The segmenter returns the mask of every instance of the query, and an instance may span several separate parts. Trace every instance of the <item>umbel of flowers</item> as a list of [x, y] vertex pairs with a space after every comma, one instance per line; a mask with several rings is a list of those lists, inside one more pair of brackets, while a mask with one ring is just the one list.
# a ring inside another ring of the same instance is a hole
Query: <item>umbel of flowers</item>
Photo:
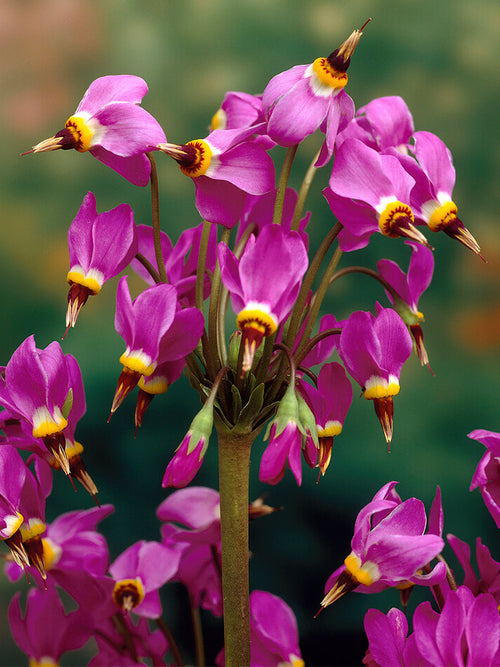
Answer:
[[[98, 525], [114, 508], [110, 505], [64, 514], [47, 524], [44, 517], [54, 469], [80, 481], [97, 502], [98, 489], [85, 467], [76, 433], [86, 408], [82, 378], [77, 361], [56, 342], [39, 349], [33, 334], [18, 346], [1, 374], [0, 537], [10, 550], [6, 572], [13, 582], [24, 573], [33, 584], [23, 610], [17, 593], [8, 611], [13, 636], [33, 665], [57, 664], [62, 655], [93, 639], [98, 650], [91, 665], [184, 664], [178, 645], [162, 618], [162, 590], [172, 581], [181, 582], [189, 592], [198, 666], [205, 664], [198, 609], [224, 617], [224, 647], [213, 661], [220, 665], [303, 665], [295, 617], [287, 604], [273, 593], [248, 590], [248, 521], [275, 511], [260, 499], [249, 504], [248, 481], [252, 445], [263, 483], [278, 484], [289, 468], [300, 486], [303, 463], [325, 476], [338, 446], [347, 446], [353, 380], [374, 407], [389, 449], [393, 439], [395, 398], [404, 385], [401, 377], [414, 347], [420, 363], [429, 366], [418, 303], [431, 281], [435, 263], [428, 233], [442, 231], [479, 255], [479, 245], [460, 220], [452, 195], [455, 176], [450, 152], [435, 134], [414, 130], [413, 119], [401, 97], [377, 98], [358, 110], [346, 91], [348, 69], [362, 33], [356, 29], [331, 55], [277, 74], [260, 95], [227, 92], [207, 137], [171, 144], [157, 121], [140, 106], [148, 85], [136, 75], [105, 76], [94, 80], [61, 131], [33, 147], [33, 153], [73, 149], [88, 152], [136, 186], [152, 185], [152, 225], [137, 225], [127, 204], [99, 213], [94, 193], [88, 192], [68, 230], [69, 259], [66, 333], [75, 326], [83, 305], [123, 270], [134, 271], [146, 284], [133, 299], [126, 274], [117, 284], [115, 326], [126, 347], [116, 354], [122, 368], [110, 404], [110, 417], [137, 386], [136, 433], [155, 394], [162, 396], [184, 371], [203, 402], [176, 451], [165, 448], [166, 471], [157, 484], [180, 488], [167, 496], [156, 512], [162, 524], [158, 540], [135, 542], [112, 562]], [[425, 603], [416, 610], [412, 635], [401, 611], [368, 612], [365, 623], [369, 644], [365, 665], [499, 664], [498, 565], [480, 541], [477, 550], [481, 581], [472, 575], [468, 545], [447, 536], [467, 574], [460, 588], [443, 560], [443, 516], [439, 490], [428, 516], [418, 498], [401, 499], [391, 481], [359, 512], [344, 563], [327, 579], [321, 610], [352, 590], [368, 593], [397, 587], [405, 605], [415, 584], [432, 589], [438, 610]], [[171, 157], [194, 184], [197, 217], [174, 244], [160, 226], [159, 187], [153, 152]], [[333, 297], [337, 281], [352, 271], [379, 281], [381, 301], [370, 312], [356, 309], [319, 316], [327, 293]], [[499, 508], [499, 434], [480, 430], [469, 435], [488, 447], [470, 487], [479, 487], [498, 526]], [[318, 171], [325, 182], [323, 193], [333, 214], [319, 247], [311, 253], [307, 228], [315, 224], [305, 206], [310, 185]], [[375, 269], [348, 263], [352, 252], [367, 245], [375, 232], [385, 236], [388, 254], [392, 244], [405, 242], [409, 256], [406, 271], [392, 260], [381, 257]], [[219, 490], [188, 486], [203, 464], [214, 425], [218, 436]], [[287, 185], [296, 152], [304, 140], [317, 141], [318, 150], [297, 193]], [[74, 599], [77, 610], [66, 613], [59, 591]], [[288, 149], [277, 180], [278, 145]], [[253, 444], [260, 431], [265, 433], [263, 453]], [[456, 621], [453, 638], [442, 630]], [[475, 628], [483, 622], [489, 641]]]

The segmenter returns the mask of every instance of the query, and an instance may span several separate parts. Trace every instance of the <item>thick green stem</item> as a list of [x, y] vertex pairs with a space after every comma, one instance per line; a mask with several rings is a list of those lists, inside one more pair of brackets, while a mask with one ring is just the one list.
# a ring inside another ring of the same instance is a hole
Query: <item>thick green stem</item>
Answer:
[[219, 447], [219, 479], [222, 551], [222, 584], [223, 598], [225, 663], [227, 667], [241, 667], [250, 665], [249, 587], [249, 548], [248, 525], [249, 499], [249, 472], [250, 452], [255, 433], [240, 434], [226, 431], [221, 427], [218, 431]]

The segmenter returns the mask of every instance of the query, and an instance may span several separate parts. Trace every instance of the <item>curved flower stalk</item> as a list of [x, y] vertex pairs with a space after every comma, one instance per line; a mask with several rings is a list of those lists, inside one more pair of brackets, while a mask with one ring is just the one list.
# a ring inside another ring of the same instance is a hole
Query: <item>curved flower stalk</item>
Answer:
[[137, 241], [132, 209], [125, 203], [111, 210], [97, 214], [95, 195], [90, 191], [85, 196], [81, 206], [68, 231], [68, 239], [70, 266], [67, 277], [70, 288], [68, 295], [68, 308], [66, 318], [66, 328], [74, 327], [79, 313], [89, 296], [98, 294], [104, 283], [121, 272], [130, 262], [137, 252]]
[[339, 235], [339, 243], [342, 250], [351, 251], [364, 247], [368, 244], [371, 234], [378, 232], [392, 238], [403, 236], [430, 247], [425, 237], [414, 225], [414, 217], [410, 204], [410, 194], [415, 181], [405, 170], [395, 156], [379, 153], [358, 139], [351, 138], [344, 141], [338, 150], [328, 185], [323, 191], [332, 211], [345, 228]]
[[400, 390], [399, 380], [402, 367], [412, 352], [412, 341], [406, 326], [398, 314], [392, 309], [381, 309], [376, 317], [369, 312], [359, 311], [352, 314], [343, 327], [340, 337], [338, 351], [347, 371], [360, 385], [366, 399], [373, 400], [375, 410], [380, 422], [390, 451], [393, 429], [393, 398]]
[[317, 58], [311, 65], [298, 65], [274, 77], [268, 84], [263, 94], [263, 108], [267, 118], [267, 132], [270, 138], [280, 145], [289, 147], [298, 144], [318, 129], [325, 133], [325, 140], [315, 166], [322, 167], [331, 159], [334, 149], [337, 133], [343, 129], [354, 115], [354, 103], [344, 90], [348, 80], [347, 71], [352, 56], [362, 35], [363, 26], [360, 30], [356, 30], [335, 50], [326, 58]]
[[244, 348], [242, 371], [246, 372], [251, 369], [255, 353], [265, 337], [269, 337], [277, 330], [278, 326], [289, 314], [296, 298], [308, 263], [307, 253], [301, 238], [297, 232], [287, 232], [277, 225], [272, 224], [264, 227], [257, 238], [251, 235], [239, 261], [226, 244], [220, 243], [218, 249], [222, 280], [230, 293], [233, 309], [237, 316], [237, 324], [243, 335], [241, 344]]
[[445, 543], [440, 536], [433, 533], [425, 533], [427, 519], [423, 503], [415, 497], [402, 502], [394, 493], [395, 481], [384, 486], [367, 506], [361, 510], [356, 519], [351, 545], [352, 551], [346, 558], [343, 566], [334, 571], [325, 584], [325, 596], [321, 603], [321, 609], [333, 603], [343, 595], [361, 586], [363, 592], [377, 592], [388, 586], [409, 582], [430, 585], [440, 583], [446, 577], [446, 565], [440, 561], [429, 574], [419, 574], [420, 570], [441, 552]]
[[151, 170], [150, 162], [144, 153], [154, 150], [158, 144], [166, 141], [165, 134], [156, 120], [146, 111], [139, 106], [148, 89], [146, 82], [139, 77], [131, 75], [112, 75], [98, 78], [89, 87], [74, 113], [65, 123], [65, 128], [52, 137], [39, 143], [30, 151], [35, 153], [48, 151], [74, 149], [80, 152], [88, 151], [95, 157], [135, 185], [146, 186], [149, 181]]
[[379, 274], [392, 289], [391, 291], [387, 290], [387, 295], [395, 310], [409, 328], [415, 342], [417, 355], [422, 365], [427, 365], [430, 369], [428, 356], [423, 341], [423, 333], [420, 325], [424, 320], [424, 316], [418, 309], [418, 299], [431, 283], [434, 267], [434, 260], [433, 253], [426, 247], [411, 241], [404, 242], [411, 248], [412, 252], [407, 274], [392, 260], [381, 259], [376, 263]]
[[204, 139], [192, 140], [183, 145], [160, 143], [157, 147], [177, 161], [182, 172], [193, 179], [196, 191], [195, 202], [201, 217], [205, 220], [231, 228], [238, 222], [244, 207], [247, 193], [257, 195], [263, 194], [273, 189], [275, 184], [274, 163], [264, 148], [254, 141], [243, 141], [253, 133], [251, 128], [243, 132], [239, 130], [215, 130]]

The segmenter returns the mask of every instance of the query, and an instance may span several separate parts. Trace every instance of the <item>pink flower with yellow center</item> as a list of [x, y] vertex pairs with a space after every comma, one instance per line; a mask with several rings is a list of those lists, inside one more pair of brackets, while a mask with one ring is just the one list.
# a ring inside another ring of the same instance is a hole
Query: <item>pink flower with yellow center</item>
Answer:
[[154, 150], [157, 144], [166, 141], [165, 134], [159, 124], [149, 113], [139, 106], [148, 89], [146, 82], [139, 77], [131, 75], [112, 75], [98, 78], [89, 87], [74, 113], [66, 120], [65, 128], [52, 137], [39, 143], [30, 151], [35, 153], [48, 151], [74, 149], [80, 152], [88, 151], [95, 157], [135, 185], [144, 186], [148, 184], [151, 168], [145, 153]]
[[295, 301], [304, 275], [308, 265], [308, 256], [303, 240], [297, 232], [287, 231], [275, 224], [269, 224], [261, 230], [257, 238], [251, 235], [239, 260], [224, 243], [219, 243], [218, 250], [222, 281], [230, 292], [233, 309], [237, 316], [237, 326], [243, 333], [241, 343], [244, 347], [243, 372], [249, 371], [252, 366], [255, 352], [264, 338], [274, 333], [282, 321], [288, 316]]

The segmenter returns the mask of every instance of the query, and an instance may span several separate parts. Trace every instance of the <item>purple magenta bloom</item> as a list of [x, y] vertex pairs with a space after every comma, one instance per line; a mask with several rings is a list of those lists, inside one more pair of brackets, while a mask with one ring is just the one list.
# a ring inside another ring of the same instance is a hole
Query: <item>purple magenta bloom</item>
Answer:
[[464, 576], [463, 585], [468, 587], [475, 596], [481, 593], [490, 593], [495, 598], [497, 605], [500, 604], [500, 563], [493, 559], [487, 546], [482, 544], [481, 538], [477, 538], [476, 543], [476, 560], [479, 572], [479, 578], [471, 564], [471, 550], [468, 544], [451, 534], [447, 534], [447, 539], [462, 567], [464, 571]]
[[475, 598], [467, 587], [461, 586], [455, 591], [449, 591], [444, 606], [440, 613], [433, 611], [428, 601], [417, 606], [413, 619], [414, 632], [407, 642], [405, 653], [405, 664], [409, 666], [416, 664], [434, 667], [446, 667], [450, 665], [458, 665], [470, 667], [493, 667], [499, 664], [500, 654], [500, 626], [496, 602], [491, 595], [482, 594]]
[[6, 540], [10, 538], [18, 531], [24, 520], [24, 518], [20, 511], [20, 500], [26, 477], [29, 471], [18, 451], [13, 447], [7, 444], [0, 445], [0, 540]]
[[398, 96], [388, 96], [375, 99], [357, 110], [356, 116], [339, 135], [337, 142], [339, 146], [345, 139], [352, 138], [359, 139], [368, 146], [380, 152], [385, 152], [393, 149], [404, 154], [408, 154], [408, 145], [414, 130], [413, 119], [407, 106], [403, 99]]
[[247, 194], [261, 195], [275, 188], [275, 178], [274, 163], [264, 148], [254, 141], [245, 141], [252, 133], [252, 129], [236, 130], [215, 130], [204, 139], [193, 140], [182, 146], [164, 143], [157, 147], [178, 162], [182, 172], [193, 179], [196, 191], [195, 203], [199, 213], [204, 220], [232, 228], [238, 221], [243, 211]]
[[322, 191], [333, 212], [345, 228], [347, 235], [339, 235], [339, 241], [343, 250], [355, 250], [366, 246], [372, 233], [379, 232], [392, 238], [402, 236], [412, 239], [427, 246], [427, 241], [414, 225], [414, 217], [410, 205], [410, 194], [414, 181], [395, 156], [378, 153], [358, 139], [346, 139], [338, 149], [328, 186]]
[[439, 562], [429, 574], [425, 575], [417, 573], [442, 551], [444, 543], [441, 537], [433, 533], [425, 533], [427, 519], [423, 503], [415, 497], [402, 502], [394, 490], [395, 482], [391, 482], [383, 487], [357, 516], [351, 545], [352, 551], [346, 558], [343, 566], [334, 571], [325, 584], [325, 597], [321, 603], [322, 609], [334, 602], [347, 592], [362, 586], [361, 592], [377, 592], [386, 587], [408, 582], [429, 585], [439, 583], [446, 577], [446, 566]]
[[319, 129], [326, 135], [316, 166], [322, 168], [330, 159], [334, 150], [337, 133], [342, 130], [354, 116], [354, 103], [344, 90], [348, 78], [346, 73], [352, 55], [362, 34], [361, 30], [355, 30], [341, 46], [326, 58], [317, 58], [311, 65], [298, 65], [274, 77], [268, 84], [263, 95], [263, 108], [268, 121], [267, 132], [271, 139], [282, 146], [294, 146]]
[[457, 206], [452, 200], [453, 189], [455, 181], [455, 172], [451, 153], [442, 140], [430, 132], [419, 131], [413, 134], [414, 145], [411, 149], [414, 156], [397, 155], [402, 164], [416, 182], [412, 190], [410, 203], [417, 219], [421, 220], [434, 232], [443, 231], [452, 238], [454, 238], [480, 256], [480, 248], [476, 240], [458, 217], [458, 211]]
[[[176, 286], [179, 303], [183, 306], [195, 306], [195, 287], [200, 241], [203, 224], [184, 230], [174, 247], [166, 233], [161, 232], [161, 240], [162, 254], [165, 261], [165, 268], [169, 284]], [[156, 260], [152, 227], [140, 224], [137, 228], [138, 244], [138, 251], [156, 267]], [[214, 225], [210, 232], [206, 258], [206, 270], [212, 272], [215, 267], [217, 250], [217, 232]], [[154, 280], [142, 264], [137, 260], [133, 260], [131, 265], [135, 272], [149, 284], [154, 286]], [[211, 284], [207, 274], [204, 285], [204, 298], [209, 297]]]
[[405, 645], [408, 632], [408, 623], [404, 614], [400, 609], [393, 608], [385, 615], [382, 611], [375, 609], [369, 609], [364, 618], [364, 627], [369, 643], [367, 654], [363, 660], [363, 664], [369, 666], [398, 667], [405, 667], [404, 656]]
[[302, 480], [301, 457], [303, 435], [299, 429], [296, 421], [289, 421], [280, 433], [276, 435], [277, 427], [276, 422], [272, 425], [270, 435], [269, 442], [262, 456], [260, 466], [259, 477], [260, 481], [272, 484], [277, 484], [283, 477], [285, 472], [287, 461], [299, 487]]
[[134, 388], [141, 376], [150, 376], [159, 364], [168, 361], [174, 361], [184, 357], [195, 348], [202, 334], [204, 323], [203, 314], [196, 308], [178, 309], [177, 292], [173, 285], [161, 283], [146, 289], [132, 302], [128, 288], [127, 277], [123, 276], [118, 284], [115, 323], [115, 328], [125, 341], [127, 348], [120, 358], [120, 362], [124, 367], [119, 379], [111, 410], [111, 414], [116, 410], [127, 395]]
[[[218, 491], [203, 487], [190, 487], [172, 493], [162, 502], [157, 511], [158, 518], [164, 522], [162, 529], [163, 543], [170, 547], [180, 549], [181, 558], [176, 578], [188, 587], [196, 606], [200, 606], [217, 616], [222, 616], [221, 563], [220, 503]], [[172, 522], [182, 524], [185, 528], [174, 526]]]
[[[317, 450], [311, 437], [307, 438], [306, 448], [304, 452], [308, 464], [312, 467], [319, 467], [323, 476], [330, 463], [334, 437], [342, 432], [344, 421], [352, 401], [352, 386], [342, 366], [335, 362], [323, 365], [318, 375], [317, 389], [304, 382], [299, 383], [299, 390], [306, 399], [316, 419], [316, 426], [319, 446]], [[316, 452], [314, 459], [307, 455], [312, 452]]]
[[158, 618], [161, 614], [161, 605], [158, 591], [166, 582], [174, 578], [177, 573], [181, 554], [176, 550], [158, 542], [147, 542], [143, 540], [131, 546], [120, 555], [108, 569], [115, 581], [113, 600], [117, 606], [127, 611], [133, 610], [136, 614], [149, 618]]
[[132, 209], [126, 204], [122, 204], [115, 208], [98, 214], [94, 193], [88, 192], [85, 196], [81, 206], [68, 231], [68, 238], [70, 265], [67, 280], [71, 287], [68, 296], [68, 309], [66, 317], [66, 327], [74, 326], [80, 310], [87, 300], [88, 296], [98, 294], [105, 282], [120, 273], [130, 262], [137, 252], [137, 241]]
[[73, 115], [66, 121], [65, 128], [52, 137], [34, 146], [31, 152], [42, 152], [60, 149], [75, 149], [80, 152], [88, 151], [95, 157], [135, 185], [144, 186], [148, 184], [151, 168], [145, 153], [154, 150], [158, 144], [166, 141], [165, 134], [156, 120], [139, 105], [148, 90], [146, 82], [139, 77], [131, 75], [112, 75], [98, 78], [89, 87]]
[[203, 436], [196, 438], [192, 428], [190, 429], [175, 452], [165, 471], [162, 483], [163, 488], [170, 487], [181, 488], [187, 486], [194, 478], [202, 465], [205, 453], [208, 447], [208, 439]]
[[486, 506], [497, 526], [500, 528], [500, 433], [489, 431], [482, 429], [478, 429], [468, 434], [468, 437], [477, 440], [483, 444], [487, 450], [480, 461], [473, 476], [469, 491], [479, 487]]
[[[279, 597], [267, 592], [255, 590], [250, 595], [250, 638], [251, 648], [250, 667], [304, 667], [305, 664], [301, 656], [297, 623], [295, 616], [291, 608]], [[224, 648], [216, 657], [216, 665], [223, 667], [225, 663]]]
[[[257, 236], [264, 227], [272, 223], [276, 200], [277, 190], [273, 190], [260, 196], [248, 195], [238, 228], [236, 243], [238, 242], [246, 229], [252, 224], [256, 230], [252, 232]], [[292, 187], [286, 187], [282, 213], [280, 224], [284, 229], [290, 231], [293, 217], [298, 197], [297, 193]], [[310, 219], [310, 211], [301, 220], [299, 224], [299, 232], [307, 248], [308, 240], [307, 234], [303, 233]]]
[[370, 312], [358, 311], [353, 313], [343, 327], [339, 343], [339, 354], [349, 374], [359, 383], [366, 398], [374, 401], [375, 410], [382, 426], [389, 448], [392, 437], [393, 425], [393, 398], [400, 390], [399, 379], [402, 367], [412, 352], [412, 340], [407, 328], [398, 314], [393, 309], [382, 309], [375, 318]]
[[410, 246], [412, 253], [407, 273], [403, 271], [394, 261], [382, 259], [377, 262], [378, 272], [393, 290], [387, 290], [388, 297], [393, 304], [394, 308], [408, 326], [415, 341], [417, 354], [422, 365], [429, 365], [428, 357], [423, 342], [423, 333], [420, 325], [424, 320], [424, 316], [418, 309], [418, 301], [423, 292], [427, 289], [431, 281], [434, 267], [434, 259], [432, 251], [420, 244], [409, 241], [405, 243]]
[[285, 231], [280, 225], [271, 224], [263, 228], [256, 239], [252, 234], [239, 260], [224, 243], [219, 243], [218, 250], [222, 281], [231, 294], [232, 307], [237, 316], [237, 327], [243, 332], [242, 343], [245, 348], [243, 371], [250, 370], [255, 352], [265, 336], [269, 336], [277, 330], [278, 326], [289, 314], [297, 297], [301, 282], [308, 265], [308, 255], [301, 236], [296, 232]]
[[19, 602], [20, 593], [16, 593], [9, 607], [9, 619], [12, 635], [19, 647], [30, 658], [30, 664], [42, 665], [47, 664], [58, 664], [62, 655], [68, 651], [76, 650], [85, 644], [90, 637], [92, 632], [87, 613], [80, 609], [76, 611], [66, 614], [62, 603], [54, 586], [48, 586], [46, 590], [30, 589], [27, 596], [26, 610], [23, 618]]
[[44, 349], [36, 349], [34, 336], [30, 336], [21, 344], [13, 354], [5, 369], [5, 379], [0, 386], [0, 402], [8, 411], [11, 417], [24, 420], [31, 426], [33, 439], [41, 438], [49, 451], [54, 457], [66, 474], [69, 474], [69, 465], [65, 449], [65, 438], [63, 432], [68, 423], [63, 413], [66, 412], [66, 403], [71, 388], [66, 358], [56, 340]]

